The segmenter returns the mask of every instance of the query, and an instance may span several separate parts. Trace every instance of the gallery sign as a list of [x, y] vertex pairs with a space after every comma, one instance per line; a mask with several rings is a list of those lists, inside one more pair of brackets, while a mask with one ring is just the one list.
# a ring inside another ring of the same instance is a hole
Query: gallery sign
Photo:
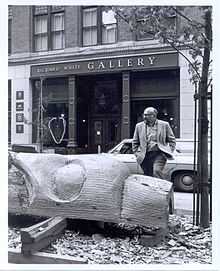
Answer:
[[87, 60], [80, 60], [69, 62], [58, 63], [38, 65], [33, 65], [31, 68], [31, 77], [38, 77], [66, 75], [95, 73], [106, 72], [114, 72], [126, 70], [139, 70], [146, 69], [159, 68], [178, 67], [178, 57], [177, 53], [167, 53], [165, 54], [155, 54], [120, 57], [103, 58]]

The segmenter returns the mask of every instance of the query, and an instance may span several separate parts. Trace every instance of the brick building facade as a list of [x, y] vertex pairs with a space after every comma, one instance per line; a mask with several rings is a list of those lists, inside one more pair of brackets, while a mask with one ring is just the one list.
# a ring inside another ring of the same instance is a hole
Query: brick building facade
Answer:
[[[36, 143], [39, 135], [39, 128], [36, 124], [39, 117], [39, 106], [40, 88], [42, 92], [44, 129], [44, 145], [48, 147], [59, 146], [69, 148], [77, 148], [81, 151], [90, 152], [96, 151], [98, 144], [105, 151], [123, 139], [131, 137], [133, 134], [135, 123], [141, 120], [141, 114], [146, 106], [155, 106], [159, 112], [159, 118], [169, 121], [177, 138], [193, 138], [194, 117], [194, 88], [190, 81], [187, 62], [182, 56], [168, 46], [161, 44], [157, 41], [148, 37], [138, 37], [131, 32], [127, 23], [115, 20], [111, 13], [101, 10], [101, 7], [55, 6], [9, 6], [9, 97], [10, 101], [9, 114], [9, 140], [11, 144], [29, 144]], [[63, 137], [62, 143], [54, 142], [53, 134], [56, 139]], [[65, 130], [63, 135], [63, 118], [65, 119]], [[192, 7], [187, 12], [193, 11]]]

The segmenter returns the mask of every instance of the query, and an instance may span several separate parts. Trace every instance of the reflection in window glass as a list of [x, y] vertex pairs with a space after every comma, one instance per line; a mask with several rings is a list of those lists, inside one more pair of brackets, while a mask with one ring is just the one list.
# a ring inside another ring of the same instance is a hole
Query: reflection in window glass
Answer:
[[115, 24], [116, 22], [115, 13], [111, 10], [107, 11], [103, 11], [102, 14], [102, 24]]
[[117, 32], [117, 26], [116, 22], [115, 13], [111, 10], [105, 11], [100, 7], [91, 8], [84, 8], [83, 11], [82, 28], [83, 26], [83, 44], [84, 46], [100, 44], [107, 44], [114, 43], [116, 42]]
[[102, 43], [104, 44], [111, 43], [115, 43], [116, 41], [116, 32], [117, 28], [115, 14], [112, 10], [108, 10], [110, 11], [102, 11]]
[[133, 153], [132, 150], [132, 144], [130, 143], [126, 143], [124, 144], [123, 145], [121, 149], [120, 148], [120, 153], [123, 154], [132, 154]]

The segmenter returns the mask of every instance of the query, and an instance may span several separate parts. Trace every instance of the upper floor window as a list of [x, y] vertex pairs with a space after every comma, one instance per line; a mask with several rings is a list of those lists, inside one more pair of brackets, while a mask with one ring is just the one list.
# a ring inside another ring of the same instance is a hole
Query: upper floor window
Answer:
[[115, 13], [111, 10], [107, 11], [102, 11], [102, 43], [106, 44], [109, 43], [115, 43], [116, 41], [117, 26], [116, 22]]
[[34, 51], [43, 51], [60, 49], [64, 48], [65, 44], [64, 27], [64, 6], [35, 6], [34, 11]]
[[83, 26], [83, 46], [88, 46], [100, 44], [106, 44], [115, 43], [117, 39], [117, 23], [114, 15], [115, 15], [113, 11], [111, 10], [105, 10], [101, 8], [103, 7], [87, 7], [82, 9], [83, 20], [82, 18]]
[[97, 8], [85, 8], [87, 9], [83, 9], [83, 45], [96, 45], [97, 43], [97, 34], [98, 30], [97, 23]]
[[11, 46], [12, 48], [11, 40], [12, 24], [12, 6], [8, 6], [8, 54], [11, 54]]

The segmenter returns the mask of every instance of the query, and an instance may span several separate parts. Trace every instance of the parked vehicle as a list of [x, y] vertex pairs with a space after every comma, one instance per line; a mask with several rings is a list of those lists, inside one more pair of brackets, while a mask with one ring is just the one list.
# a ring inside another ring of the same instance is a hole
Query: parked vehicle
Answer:
[[[193, 140], [187, 139], [177, 139], [176, 149], [174, 152], [174, 160], [168, 160], [164, 171], [165, 173], [166, 179], [173, 182], [175, 189], [180, 191], [189, 192], [193, 191], [193, 182], [194, 174], [193, 165], [194, 161], [193, 144]], [[132, 139], [124, 139], [124, 140], [107, 152], [117, 159], [127, 164], [130, 169], [132, 174], [143, 174], [141, 167], [137, 164], [135, 156], [132, 151]]]
[[[189, 139], [176, 139], [177, 143], [176, 148], [174, 152], [174, 160], [168, 160], [164, 171], [165, 175], [165, 179], [173, 182], [175, 190], [186, 192], [193, 192], [194, 167], [194, 144], [193, 140]], [[108, 154], [120, 161], [126, 163], [130, 170], [131, 174], [143, 174], [141, 167], [137, 164], [135, 156], [132, 151], [132, 139], [124, 139], [117, 145], [108, 151]], [[29, 145], [27, 149], [25, 145], [20, 145], [18, 146], [13, 146], [12, 151], [19, 152], [37, 152], [35, 146], [31, 146], [31, 150]], [[44, 150], [44, 152], [49, 152], [49, 150]], [[83, 155], [89, 155], [87, 154], [80, 154]]]

